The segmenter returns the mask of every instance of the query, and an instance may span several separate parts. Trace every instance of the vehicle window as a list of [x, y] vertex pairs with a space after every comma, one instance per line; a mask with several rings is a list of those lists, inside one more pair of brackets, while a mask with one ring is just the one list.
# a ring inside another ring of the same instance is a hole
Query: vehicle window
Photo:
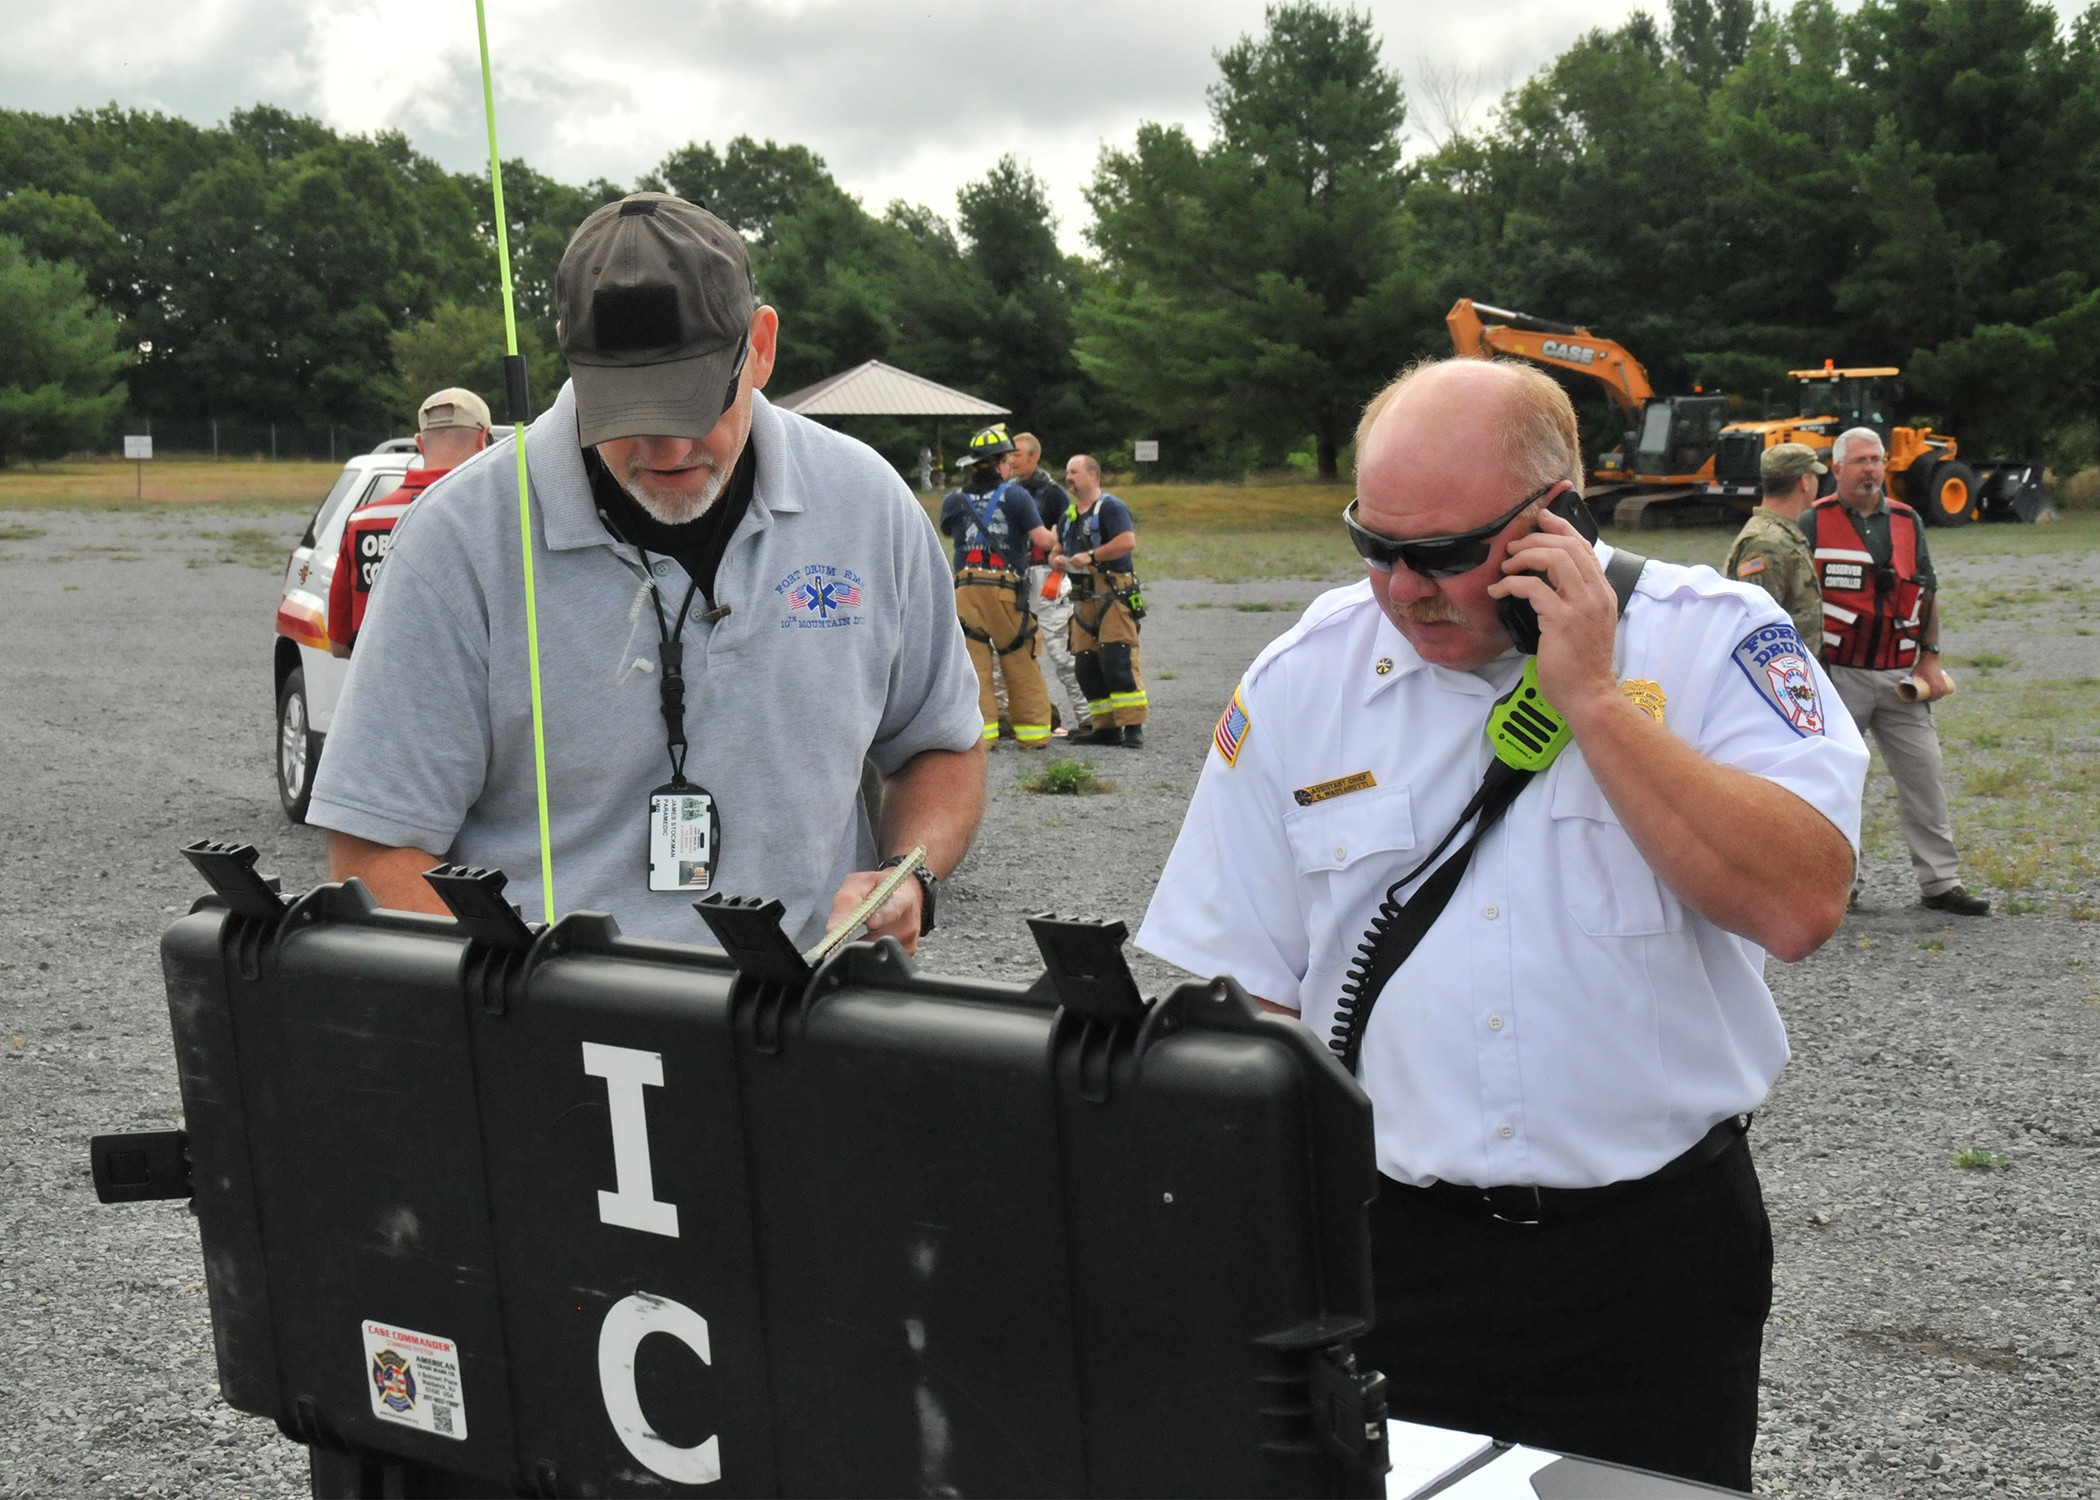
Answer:
[[332, 560], [339, 547], [349, 514], [399, 487], [404, 470], [385, 469], [367, 472], [363, 489], [356, 491], [354, 502], [341, 504], [321, 522], [316, 535], [315, 549]]
[[326, 495], [314, 514], [301, 538], [301, 545], [310, 548], [315, 546], [317, 538], [333, 518], [334, 510], [362, 477], [355, 468], [346, 468]]

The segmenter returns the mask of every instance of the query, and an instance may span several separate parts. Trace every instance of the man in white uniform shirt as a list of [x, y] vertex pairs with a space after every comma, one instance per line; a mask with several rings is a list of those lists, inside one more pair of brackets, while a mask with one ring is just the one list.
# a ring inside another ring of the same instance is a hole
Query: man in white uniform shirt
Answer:
[[1538, 616], [1537, 686], [1574, 738], [1482, 837], [1451, 898], [1375, 1001], [1362, 1028], [1359, 1075], [1372, 1101], [1381, 1192], [1371, 1211], [1378, 1325], [1358, 1353], [1388, 1375], [1393, 1414], [1748, 1489], [1762, 1330], [1771, 1297], [1771, 1236], [1743, 1129], [1788, 1057], [1784, 1029], [1761, 975], [1765, 951], [1798, 961], [1841, 921], [1856, 855], [1866, 751], [1821, 670], [1771, 596], [1697, 569], [1648, 562], [1623, 609], [1605, 570], [1611, 554], [1544, 507], [1581, 485], [1575, 416], [1561, 388], [1528, 366], [1459, 359], [1417, 368], [1371, 401], [1359, 430], [1359, 495], [1349, 519], [1368, 579], [1324, 596], [1250, 667], [1233, 697], [1137, 944], [1197, 974], [1233, 974], [1258, 998], [1326, 1035], [1379, 902], [1458, 824], [1492, 761], [1484, 723], [1524, 670], [1497, 602], [1527, 600]]

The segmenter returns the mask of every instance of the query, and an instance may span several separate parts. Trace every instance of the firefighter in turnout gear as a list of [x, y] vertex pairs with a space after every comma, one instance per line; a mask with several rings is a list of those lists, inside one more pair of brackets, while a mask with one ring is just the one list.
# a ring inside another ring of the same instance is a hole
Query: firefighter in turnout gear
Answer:
[[962, 463], [968, 468], [961, 487], [944, 496], [939, 529], [953, 541], [956, 607], [979, 682], [984, 741], [988, 746], [999, 738], [999, 707], [994, 672], [1003, 679], [1015, 740], [1024, 748], [1047, 748], [1052, 730], [1050, 700], [1038, 664], [1039, 641], [1028, 606], [1026, 573], [1032, 545], [1053, 546], [1056, 538], [1041, 522], [1033, 499], [1024, 487], [1003, 480], [1001, 461], [1014, 447], [1002, 424], [981, 431], [972, 438]]
[[1142, 747], [1149, 704], [1140, 673], [1139, 624], [1143, 609], [1134, 568], [1135, 532], [1127, 505], [1101, 489], [1099, 463], [1083, 453], [1068, 461], [1065, 483], [1075, 502], [1064, 522], [1051, 565], [1071, 575], [1073, 584], [1070, 640], [1078, 679], [1088, 698], [1089, 726], [1070, 735], [1073, 743]]

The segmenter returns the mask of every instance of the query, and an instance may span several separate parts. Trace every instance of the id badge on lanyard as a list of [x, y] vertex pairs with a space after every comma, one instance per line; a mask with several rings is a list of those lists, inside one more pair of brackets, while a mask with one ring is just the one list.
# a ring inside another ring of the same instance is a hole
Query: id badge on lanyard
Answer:
[[707, 891], [711, 886], [720, 848], [719, 818], [714, 797], [703, 788], [690, 784], [669, 783], [651, 792], [649, 808], [649, 887], [653, 892]]
[[[683, 773], [688, 746], [684, 725], [683, 641], [674, 638], [663, 617], [660, 597], [651, 583], [650, 592], [656, 610], [660, 635], [660, 697], [673, 779], [650, 793], [648, 816], [649, 890], [659, 892], [709, 891], [720, 859], [721, 843], [720, 815], [716, 801], [705, 788], [688, 781]], [[673, 619], [683, 620], [699, 587], [696, 580]], [[642, 551], [644, 567], [649, 565], [648, 554]]]

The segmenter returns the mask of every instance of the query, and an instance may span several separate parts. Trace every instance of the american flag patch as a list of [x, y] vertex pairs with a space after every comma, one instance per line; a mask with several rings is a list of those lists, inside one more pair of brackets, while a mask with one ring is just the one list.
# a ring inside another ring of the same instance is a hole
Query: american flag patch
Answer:
[[1214, 746], [1229, 767], [1233, 766], [1251, 727], [1251, 720], [1241, 697], [1240, 691], [1236, 686], [1231, 700], [1221, 717], [1214, 732]]
[[849, 582], [837, 581], [813, 581], [801, 584], [791, 595], [791, 604], [796, 609], [817, 614], [821, 618], [828, 618], [834, 611], [858, 607], [862, 601], [861, 589]]

